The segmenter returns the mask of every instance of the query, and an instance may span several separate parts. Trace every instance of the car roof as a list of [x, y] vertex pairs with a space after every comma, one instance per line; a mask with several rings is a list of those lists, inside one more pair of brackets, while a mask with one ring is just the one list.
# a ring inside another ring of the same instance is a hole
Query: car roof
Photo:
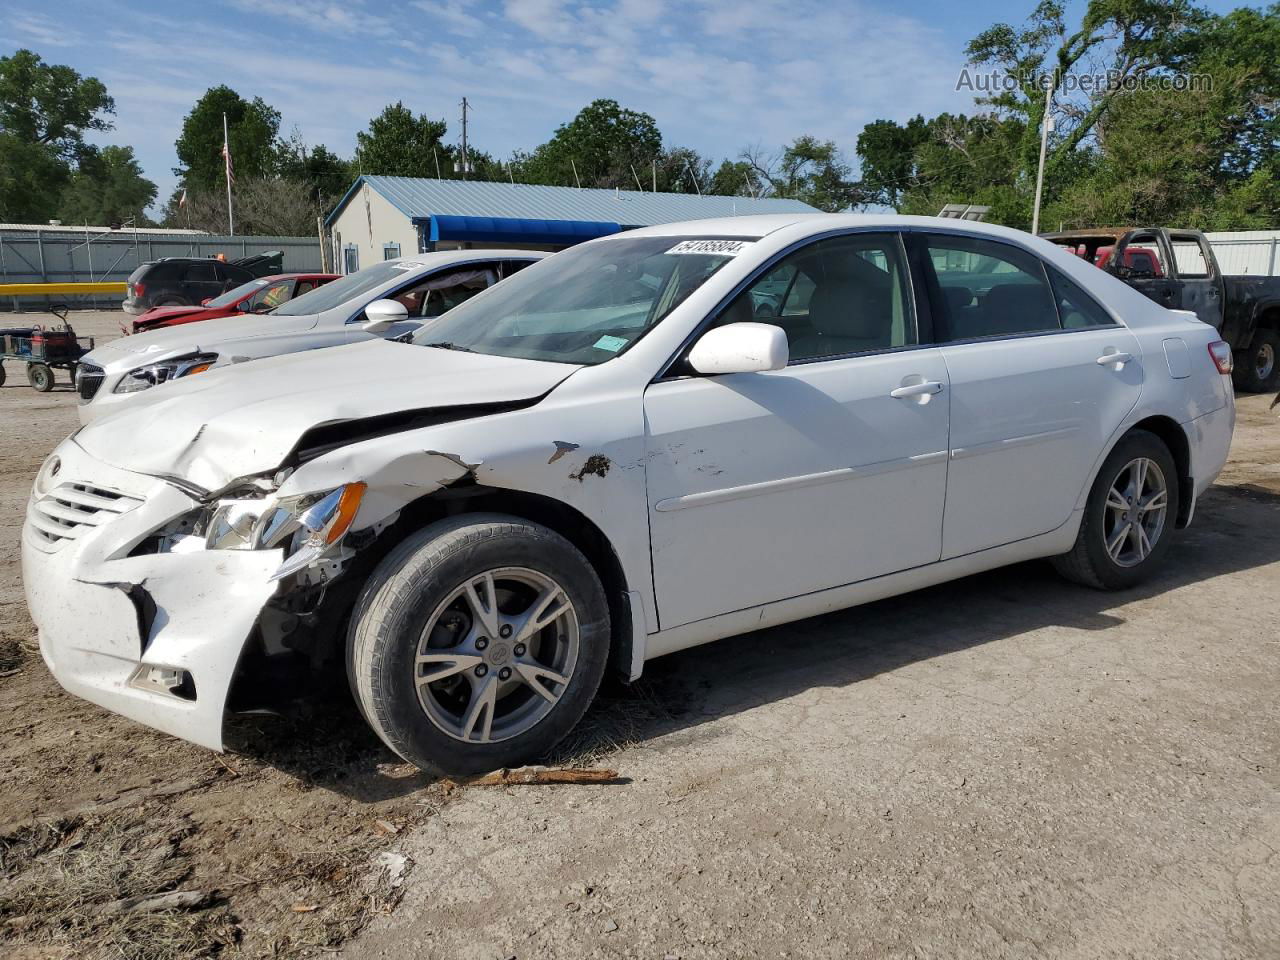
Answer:
[[471, 249], [436, 251], [407, 255], [394, 259], [404, 263], [419, 263], [425, 266], [438, 267], [460, 262], [472, 262], [480, 260], [531, 259], [542, 259], [551, 255], [549, 251], [537, 251], [525, 249], [502, 248], [498, 249]]
[[311, 272], [300, 271], [296, 272], [289, 272], [256, 278], [252, 281], [246, 282], [257, 282], [268, 283], [291, 279], [298, 279], [325, 278], [336, 279], [342, 275], [322, 272]]
[[607, 237], [604, 241], [621, 236], [676, 236], [701, 237], [714, 236], [759, 238], [792, 227], [797, 234], [818, 234], [831, 230], [864, 229], [901, 230], [907, 229], [958, 232], [1009, 240], [1024, 244], [1037, 239], [1026, 231], [982, 222], [936, 217], [889, 214], [851, 214], [798, 213], [786, 215], [758, 215], [690, 221], [643, 228]]

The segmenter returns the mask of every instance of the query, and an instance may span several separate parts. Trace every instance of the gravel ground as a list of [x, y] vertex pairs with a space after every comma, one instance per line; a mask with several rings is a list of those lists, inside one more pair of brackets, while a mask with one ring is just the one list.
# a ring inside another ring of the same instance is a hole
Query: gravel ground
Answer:
[[[267, 832], [253, 812], [259, 803], [296, 832], [298, 846], [321, 850], [396, 809], [404, 814], [378, 848], [406, 858], [398, 908], [391, 897], [361, 907], [366, 925], [343, 954], [353, 958], [708, 957], [1029, 957], [1272, 958], [1280, 955], [1280, 712], [1275, 695], [1280, 648], [1280, 426], [1263, 397], [1245, 397], [1230, 464], [1170, 552], [1164, 573], [1136, 591], [1107, 595], [1062, 583], [1044, 563], [1025, 564], [860, 608], [720, 642], [653, 662], [639, 688], [617, 691], [591, 717], [581, 749], [620, 771], [626, 782], [610, 786], [514, 787], [445, 791], [416, 782], [354, 729], [342, 771], [315, 773], [285, 748], [226, 758], [250, 775], [252, 792], [234, 793], [209, 756], [62, 696], [29, 658], [17, 678], [0, 680], [0, 708], [10, 712], [0, 752], [0, 784], [30, 775], [37, 749], [56, 743], [61, 765], [17, 800], [64, 791], [109, 794], [149, 756], [168, 748], [164, 777], [209, 776], [188, 798], [213, 793], [236, 808], [213, 817], [190, 798], [196, 824], [245, 817], [234, 837], [247, 858], [259, 829], [273, 850], [294, 835]], [[30, 638], [16, 566], [16, 541], [27, 487], [43, 456], [75, 423], [70, 393], [36, 395], [12, 373], [1, 393], [6, 441], [0, 448], [0, 637]], [[303, 912], [277, 937], [276, 956], [308, 953], [307, 943], [335, 943], [360, 924], [307, 939]], [[67, 718], [111, 730], [110, 742], [66, 741]], [[83, 333], [116, 319], [72, 317]], [[256, 942], [245, 921], [231, 951]], [[291, 805], [320, 809], [319, 830]], [[200, 870], [216, 867], [219, 848], [209, 844]], [[275, 906], [311, 894], [283, 891]], [[256, 925], [269, 910], [247, 902]]]

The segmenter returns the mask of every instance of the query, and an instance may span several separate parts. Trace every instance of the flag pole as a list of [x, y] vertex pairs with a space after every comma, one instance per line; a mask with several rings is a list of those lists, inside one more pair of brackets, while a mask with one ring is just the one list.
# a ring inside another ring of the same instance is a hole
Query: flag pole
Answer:
[[227, 115], [224, 111], [223, 115], [224, 137], [224, 168], [226, 181], [229, 235], [234, 237], [234, 224], [232, 204], [231, 173], [231, 161], [230, 157]]

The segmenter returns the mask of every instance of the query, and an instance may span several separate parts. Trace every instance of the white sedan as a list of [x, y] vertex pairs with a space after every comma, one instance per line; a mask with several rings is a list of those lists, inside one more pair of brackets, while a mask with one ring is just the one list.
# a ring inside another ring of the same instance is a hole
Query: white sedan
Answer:
[[226, 710], [255, 704], [254, 680], [345, 673], [366, 719], [390, 748], [422, 768], [459, 774], [515, 765], [546, 753], [582, 716], [608, 668], [638, 678], [646, 661], [684, 648], [1033, 558], [1050, 558], [1069, 579], [1101, 589], [1129, 587], [1157, 567], [1226, 459], [1234, 422], [1230, 351], [1209, 325], [1164, 308], [1052, 244], [1015, 230], [932, 218], [801, 215], [670, 224], [592, 241], [551, 257], [462, 305], [406, 342], [374, 341], [220, 370], [173, 385], [147, 405], [89, 425], [59, 447], [38, 474], [23, 533], [24, 584], [46, 662], [67, 690], [140, 721], [217, 750]]
[[523, 250], [464, 250], [427, 253], [385, 261], [340, 278], [285, 303], [266, 316], [220, 318], [195, 325], [182, 325], [114, 340], [95, 349], [81, 360], [75, 376], [82, 424], [133, 403], [159, 385], [225, 365], [381, 337], [394, 338], [414, 331], [425, 322], [548, 254]]

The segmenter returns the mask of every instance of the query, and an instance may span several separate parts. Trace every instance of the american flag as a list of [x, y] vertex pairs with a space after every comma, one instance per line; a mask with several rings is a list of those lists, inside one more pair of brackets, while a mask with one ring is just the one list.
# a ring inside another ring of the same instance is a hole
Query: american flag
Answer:
[[222, 154], [224, 158], [226, 176], [228, 183], [234, 183], [234, 179], [231, 155], [230, 156], [229, 146], [225, 139], [222, 148]]

